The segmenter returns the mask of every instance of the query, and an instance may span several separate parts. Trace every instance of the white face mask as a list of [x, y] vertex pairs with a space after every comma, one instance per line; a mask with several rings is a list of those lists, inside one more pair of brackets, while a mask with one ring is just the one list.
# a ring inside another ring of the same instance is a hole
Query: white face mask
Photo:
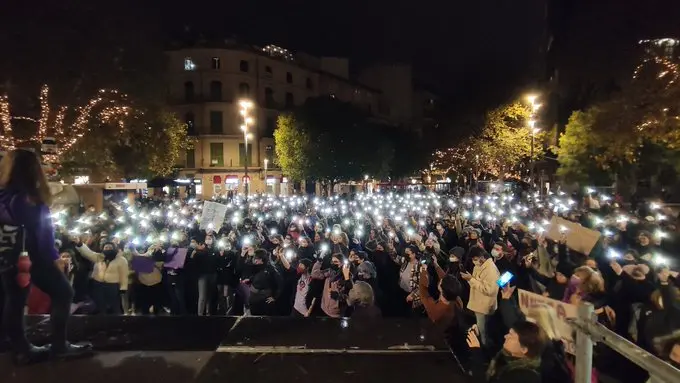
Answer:
[[502, 254], [502, 252], [497, 250], [498, 249], [492, 249], [491, 251], [491, 255], [495, 258], [497, 258], [501, 256]]

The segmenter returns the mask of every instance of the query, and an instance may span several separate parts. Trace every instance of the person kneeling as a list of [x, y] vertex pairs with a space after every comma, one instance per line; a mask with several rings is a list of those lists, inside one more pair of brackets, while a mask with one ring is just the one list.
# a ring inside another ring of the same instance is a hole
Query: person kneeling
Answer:
[[541, 383], [540, 364], [540, 357], [547, 343], [547, 338], [543, 330], [536, 324], [526, 321], [520, 321], [513, 326], [505, 337], [503, 348], [489, 363], [487, 368], [486, 366], [475, 326], [469, 331], [467, 341], [472, 353], [472, 374], [476, 382], [521, 383]]

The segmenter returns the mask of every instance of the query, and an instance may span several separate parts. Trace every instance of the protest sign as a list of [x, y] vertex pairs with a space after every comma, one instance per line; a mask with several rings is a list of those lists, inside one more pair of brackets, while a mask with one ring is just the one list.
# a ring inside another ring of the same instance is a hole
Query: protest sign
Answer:
[[565, 319], [577, 317], [577, 306], [553, 299], [524, 290], [518, 289], [519, 299], [519, 306], [521, 311], [526, 315], [530, 312], [531, 308], [536, 306], [545, 305], [554, 308], [557, 314], [558, 321], [555, 325], [557, 334], [564, 342], [566, 351], [573, 355], [575, 347], [572, 328]]
[[145, 274], [153, 272], [154, 266], [154, 262], [153, 258], [149, 257], [141, 256], [133, 256], [130, 263], [130, 267], [136, 272]]
[[227, 207], [226, 205], [209, 201], [204, 202], [200, 223], [200, 230], [206, 230], [210, 229], [216, 232], [220, 229], [224, 221], [225, 216], [227, 211]]
[[188, 248], [178, 248], [176, 252], [173, 257], [165, 262], [164, 267], [171, 269], [183, 269], [188, 251]]
[[566, 220], [556, 216], [551, 219], [550, 225], [546, 234], [546, 237], [554, 241], [559, 241], [564, 231], [566, 237], [566, 243], [567, 247], [582, 254], [589, 255], [589, 254], [598, 241], [601, 235], [599, 231], [589, 229], [584, 227], [577, 223]]

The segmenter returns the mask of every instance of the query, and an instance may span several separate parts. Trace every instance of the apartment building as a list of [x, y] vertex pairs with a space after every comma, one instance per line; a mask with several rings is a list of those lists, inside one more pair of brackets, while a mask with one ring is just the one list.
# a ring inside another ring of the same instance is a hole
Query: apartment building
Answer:
[[[273, 134], [279, 114], [305, 102], [307, 98], [326, 95], [350, 102], [378, 116], [379, 90], [352, 80], [349, 74], [349, 63], [346, 58], [328, 57], [316, 57], [301, 53], [294, 55], [286, 49], [275, 46], [256, 47], [227, 42], [218, 45], [184, 48], [168, 51], [168, 98], [179, 118], [186, 122], [190, 135], [198, 137], [195, 148], [187, 152], [180, 171], [180, 177], [192, 180], [204, 198], [233, 191], [243, 193], [247, 181], [251, 192], [290, 193], [291, 185], [275, 164]], [[241, 129], [244, 121], [238, 104], [242, 99], [253, 103], [249, 113], [253, 121], [248, 127], [247, 137]]]

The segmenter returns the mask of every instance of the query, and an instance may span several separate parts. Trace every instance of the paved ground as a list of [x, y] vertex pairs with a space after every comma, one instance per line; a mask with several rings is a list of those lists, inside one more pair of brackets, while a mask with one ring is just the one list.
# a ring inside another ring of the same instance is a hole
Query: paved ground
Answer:
[[[255, 318], [212, 317], [208, 318], [186, 317], [75, 317], [70, 330], [70, 338], [75, 341], [90, 340], [99, 353], [91, 359], [14, 368], [7, 354], [0, 355], [0, 383], [61, 382], [76, 383], [141, 382], [164, 383], [205, 382], [336, 382], [413, 382], [418, 380], [460, 382], [465, 381], [447, 348], [432, 331], [427, 321], [411, 320], [387, 320], [376, 322], [355, 322], [330, 319]], [[44, 318], [29, 318], [30, 336], [37, 344], [46, 341], [46, 323], [36, 325]]]

